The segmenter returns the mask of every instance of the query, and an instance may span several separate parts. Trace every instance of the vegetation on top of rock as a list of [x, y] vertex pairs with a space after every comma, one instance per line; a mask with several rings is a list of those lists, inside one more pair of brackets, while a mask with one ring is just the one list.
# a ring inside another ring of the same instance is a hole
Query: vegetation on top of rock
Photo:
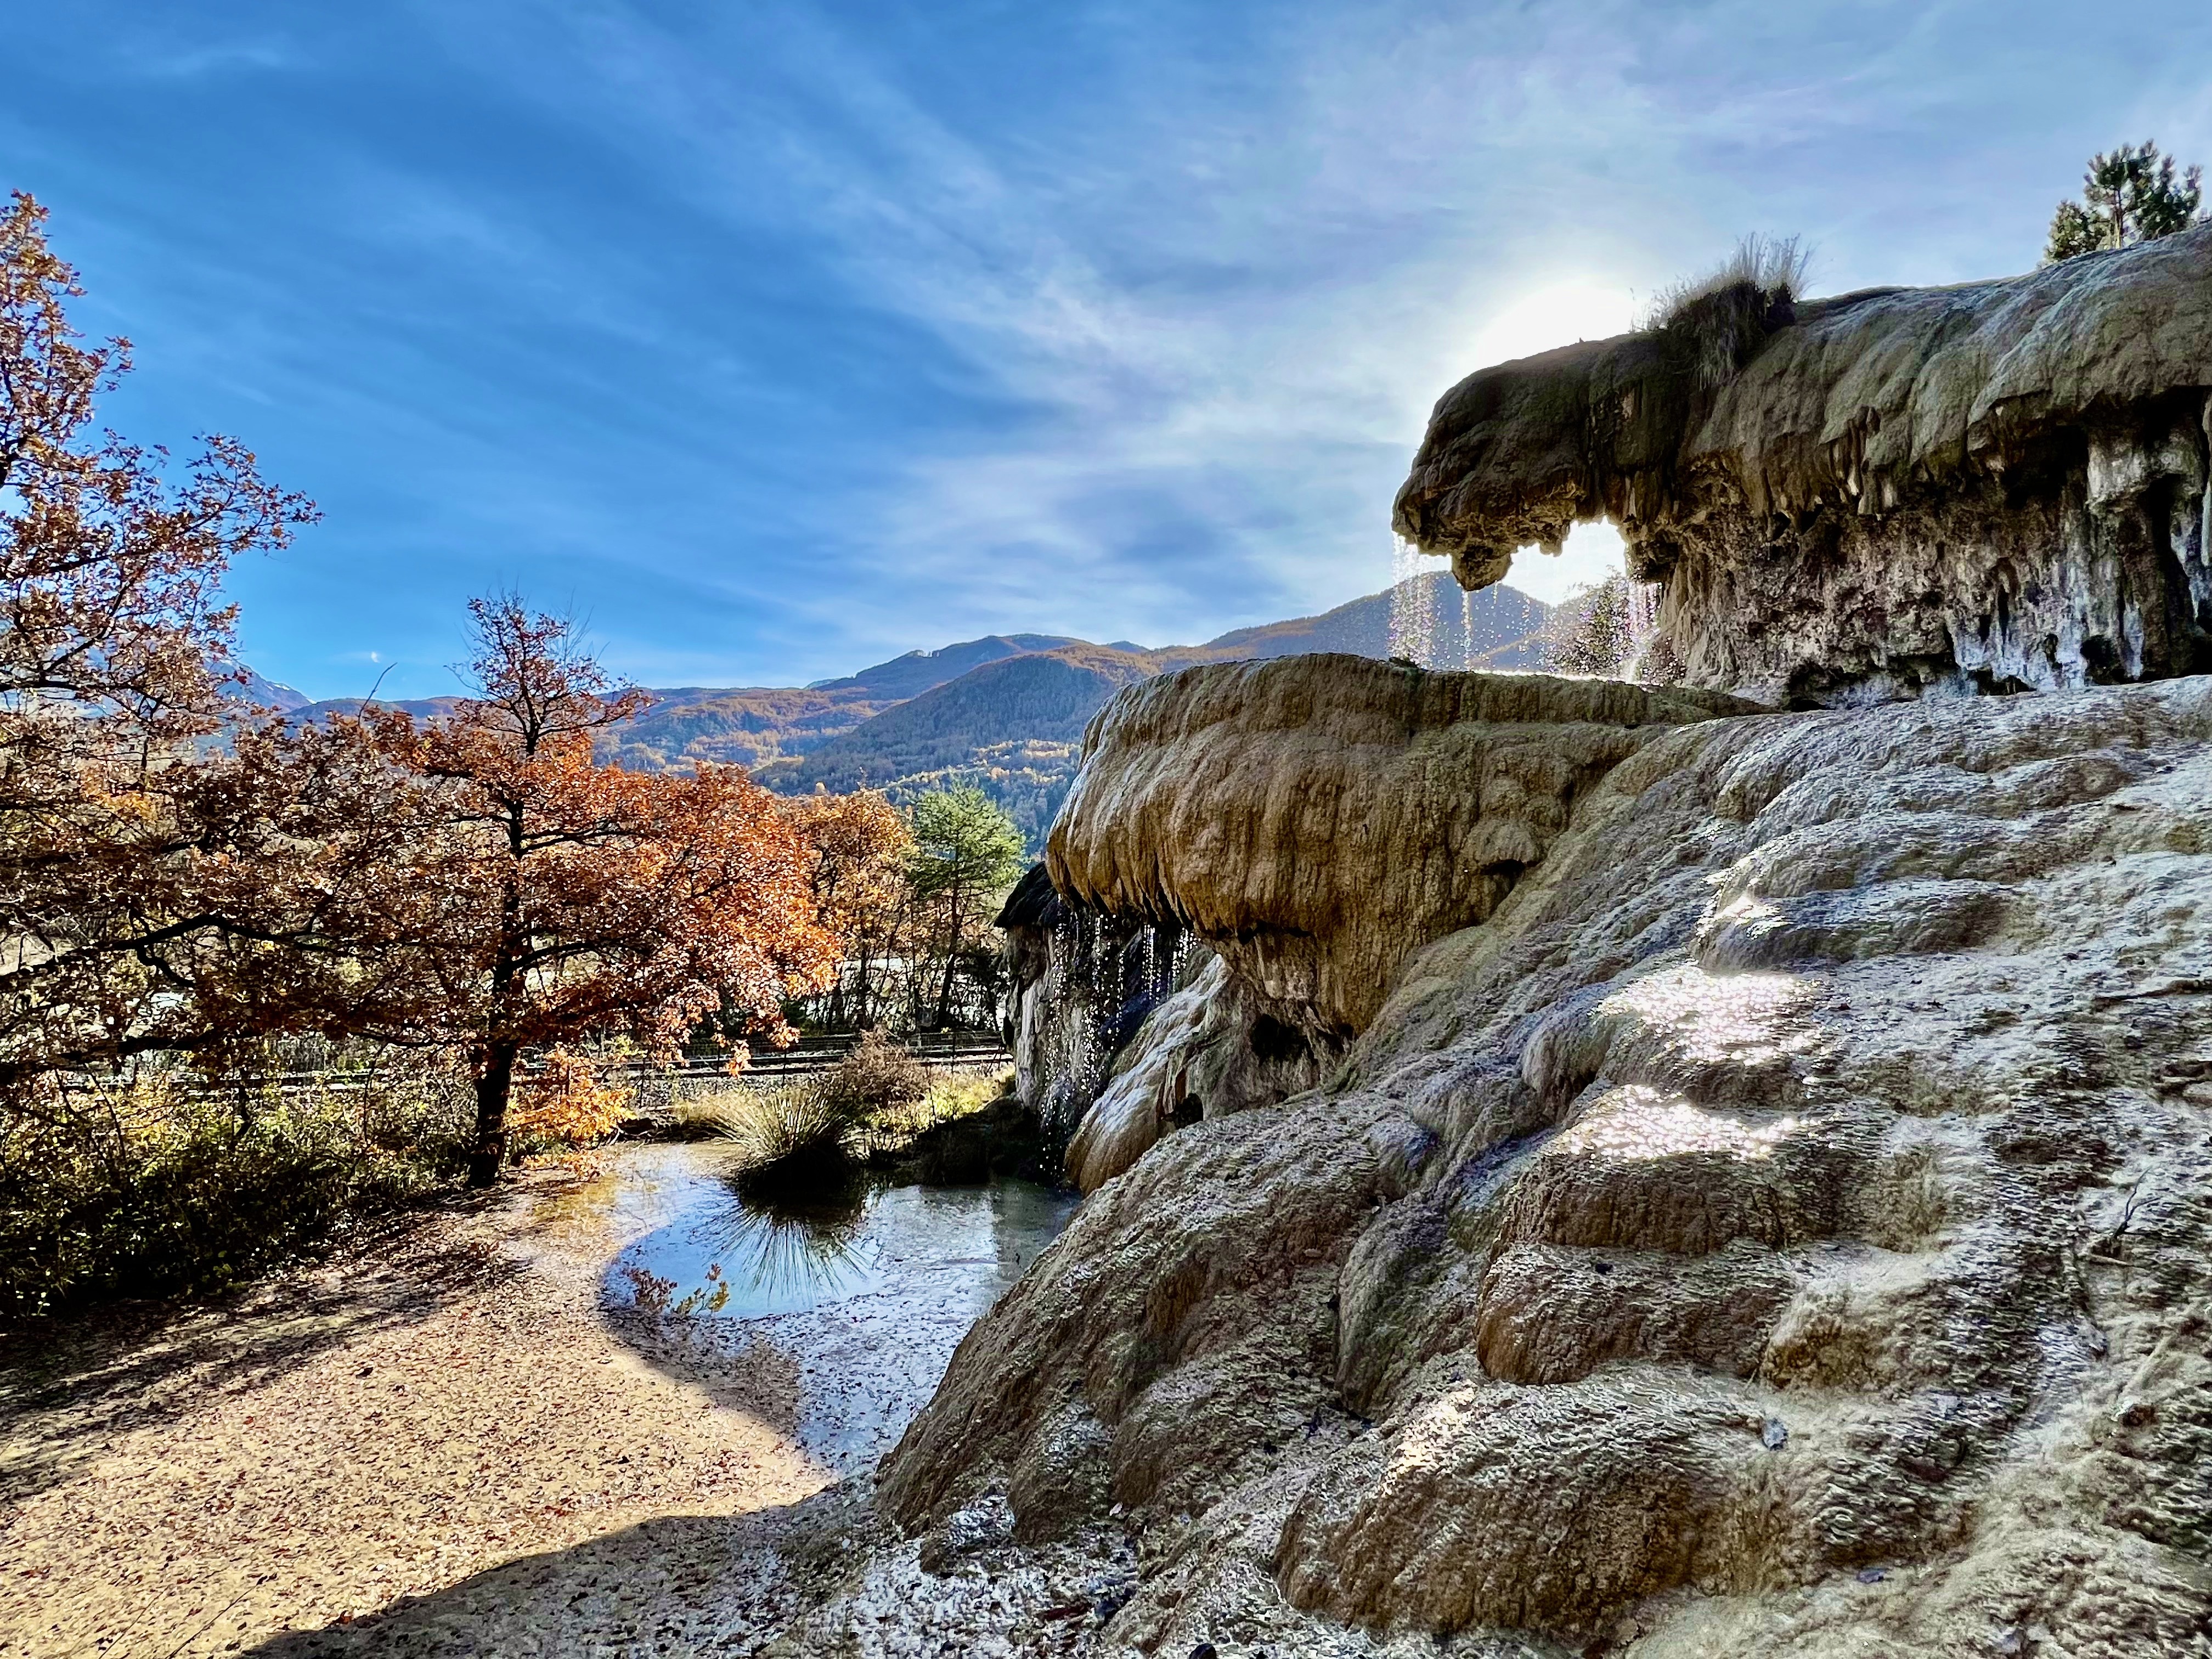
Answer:
[[2052, 264], [2090, 252], [2122, 248], [2178, 233], [2202, 222], [2202, 167], [2192, 165], [2177, 177], [2174, 159], [2161, 154], [2154, 142], [2136, 145], [2123, 144], [2112, 152], [2095, 155], [2086, 167], [2081, 198], [2059, 203], [2051, 224], [2044, 258]]
[[1795, 320], [1796, 302], [1802, 298], [1811, 253], [1796, 237], [1772, 238], [1753, 234], [1744, 238], [1727, 260], [1708, 276], [1675, 284], [1659, 295], [1645, 329], [1662, 341], [1693, 385], [1716, 387], [1731, 378], [1771, 331]]

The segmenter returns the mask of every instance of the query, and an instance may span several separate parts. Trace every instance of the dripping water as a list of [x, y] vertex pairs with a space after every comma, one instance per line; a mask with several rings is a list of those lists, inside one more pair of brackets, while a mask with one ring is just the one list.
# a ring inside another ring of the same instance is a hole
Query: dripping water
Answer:
[[1073, 910], [1055, 924], [1053, 964], [1047, 971], [1050, 1028], [1056, 1035], [1058, 1075], [1046, 1087], [1040, 1110], [1048, 1133], [1063, 1148], [1103, 1088], [1112, 1058], [1151, 1010], [1175, 991], [1189, 954], [1187, 934], [1176, 924], [1119, 924], [1091, 910]]
[[1435, 584], [1427, 579], [1431, 569], [1417, 546], [1405, 538], [1393, 537], [1392, 603], [1389, 644], [1391, 656], [1415, 662], [1424, 667], [1436, 667]]

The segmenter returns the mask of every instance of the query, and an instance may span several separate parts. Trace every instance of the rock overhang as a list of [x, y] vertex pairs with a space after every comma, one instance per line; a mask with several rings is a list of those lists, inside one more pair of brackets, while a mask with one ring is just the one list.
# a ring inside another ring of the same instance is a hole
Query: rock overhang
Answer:
[[1912, 695], [1929, 689], [2045, 689], [2202, 672], [2212, 664], [2212, 226], [2115, 252], [2083, 256], [2019, 277], [1932, 289], [1874, 289], [1768, 313], [1735, 338], [1736, 360], [1717, 374], [1679, 331], [1649, 330], [1479, 370], [1441, 398], [1392, 514], [1399, 535], [1451, 563], [1470, 588], [1502, 579], [1517, 547], [1557, 547], [1574, 523], [1607, 518], [1622, 532], [1632, 577], [1665, 584], [1652, 674], [1774, 699]]
[[1535, 674], [1440, 673], [1352, 656], [1316, 656], [1197, 666], [1126, 689], [1095, 718], [1085, 738], [1083, 768], [1048, 838], [1047, 866], [1054, 887], [1079, 904], [1113, 915], [1173, 922], [1217, 949], [1266, 1010], [1334, 1046], [1364, 1029], [1405, 958], [1431, 939], [1486, 918], [1569, 823], [1575, 800], [1620, 762], [1677, 725], [1759, 710], [1757, 705], [1709, 691]]

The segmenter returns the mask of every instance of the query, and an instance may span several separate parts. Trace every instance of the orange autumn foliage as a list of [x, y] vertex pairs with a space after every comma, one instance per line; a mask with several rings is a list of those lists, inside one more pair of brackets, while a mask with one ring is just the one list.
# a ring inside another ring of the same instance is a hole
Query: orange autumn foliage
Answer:
[[605, 1139], [620, 1124], [631, 1103], [632, 1091], [605, 1078], [604, 1068], [586, 1057], [557, 1047], [546, 1054], [538, 1069], [522, 1080], [520, 1088], [520, 1103], [511, 1120], [511, 1128], [519, 1134], [568, 1146], [586, 1146]]
[[[592, 735], [635, 715], [643, 695], [612, 684], [568, 625], [503, 598], [477, 604], [476, 696], [429, 730], [388, 710], [301, 726], [240, 703], [222, 575], [239, 556], [282, 548], [315, 509], [262, 480], [242, 445], [215, 436], [180, 465], [98, 428], [94, 407], [128, 367], [127, 343], [87, 343], [68, 320], [76, 276], [46, 245], [44, 210], [21, 194], [0, 211], [0, 1129], [51, 1115], [56, 1077], [112, 1071], [146, 1055], [191, 1053], [207, 1068], [251, 1065], [270, 1040], [308, 1033], [461, 1052], [477, 1085], [477, 1131], [471, 1178], [490, 1180], [505, 1144], [508, 1101], [530, 1056], [617, 1036], [665, 1054], [709, 1013], [725, 1030], [780, 1036], [782, 1001], [825, 984], [838, 952], [811, 883], [815, 850], [779, 803], [736, 769], [648, 777], [592, 763]], [[574, 1082], [522, 1104], [564, 1133], [605, 1115], [588, 1088]]]
[[421, 730], [399, 714], [372, 714], [366, 724], [386, 756], [412, 779], [418, 831], [371, 895], [355, 935], [376, 943], [380, 1034], [393, 1040], [463, 1048], [476, 1079], [479, 1127], [471, 1181], [493, 1180], [505, 1142], [507, 1107], [520, 1057], [545, 1046], [623, 1034], [665, 1055], [710, 1012], [779, 1037], [783, 1000], [822, 988], [836, 959], [836, 943], [817, 919], [808, 882], [808, 848], [779, 802], [736, 768], [708, 768], [692, 776], [635, 774], [592, 762], [592, 734], [636, 713], [643, 695], [612, 686], [564, 620], [530, 613], [512, 596], [475, 602], [477, 692], [447, 720]]

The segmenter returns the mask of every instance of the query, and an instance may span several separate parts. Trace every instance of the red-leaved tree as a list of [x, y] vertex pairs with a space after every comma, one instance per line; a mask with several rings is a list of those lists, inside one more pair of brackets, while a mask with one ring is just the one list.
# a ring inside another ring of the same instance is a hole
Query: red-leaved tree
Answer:
[[613, 684], [566, 620], [530, 612], [516, 597], [476, 600], [472, 695], [449, 718], [420, 729], [398, 714], [370, 714], [365, 720], [386, 756], [416, 782], [404, 854], [362, 891], [349, 926], [374, 987], [362, 1025], [390, 1041], [459, 1048], [469, 1058], [478, 1109], [470, 1180], [482, 1186], [497, 1178], [518, 1063], [532, 1050], [622, 1034], [665, 1054], [710, 1012], [780, 1034], [781, 1002], [827, 984], [837, 945], [818, 922], [809, 887], [809, 851], [782, 805], [734, 767], [684, 775], [639, 774], [592, 761], [593, 736], [641, 708], [643, 694]]
[[313, 506], [260, 480], [252, 455], [234, 440], [210, 437], [184, 465], [93, 427], [94, 403], [129, 367], [127, 341], [88, 345], [68, 321], [76, 276], [46, 246], [44, 209], [20, 192], [0, 218], [0, 1106], [21, 1106], [44, 1076], [159, 1050], [214, 1048], [276, 1012], [246, 995], [231, 970], [313, 927], [294, 905], [319, 896], [300, 880], [326, 782], [348, 797], [368, 779], [327, 752], [307, 775], [278, 778], [295, 757], [280, 738], [250, 742], [235, 756], [216, 752], [210, 742], [240, 711], [228, 703], [232, 613], [220, 595], [224, 569], [239, 555], [282, 547]]

